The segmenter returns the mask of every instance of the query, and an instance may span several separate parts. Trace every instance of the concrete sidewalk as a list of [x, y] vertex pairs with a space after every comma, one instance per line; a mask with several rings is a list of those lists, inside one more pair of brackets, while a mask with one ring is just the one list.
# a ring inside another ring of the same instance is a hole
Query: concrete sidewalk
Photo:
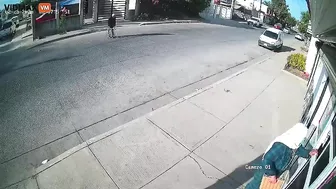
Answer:
[[245, 166], [258, 161], [269, 143], [272, 139], [286, 130], [299, 120], [306, 88], [306, 83], [292, 75], [281, 71], [290, 52], [283, 52], [273, 56], [212, 85], [187, 96], [115, 129], [91, 139], [44, 164], [37, 169], [33, 176], [6, 188], [51, 189], [69, 189], [94, 188], [111, 189], [115, 188], [124, 189], [135, 189], [139, 188], [152, 189], [181, 189], [188, 188], [192, 189], [239, 188], [251, 178], [254, 170], [247, 170]]

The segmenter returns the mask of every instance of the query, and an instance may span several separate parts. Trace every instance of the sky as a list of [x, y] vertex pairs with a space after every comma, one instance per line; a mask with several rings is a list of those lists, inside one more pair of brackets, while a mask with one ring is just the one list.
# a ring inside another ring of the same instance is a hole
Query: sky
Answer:
[[[301, 12], [307, 11], [308, 9], [307, 5], [305, 0], [286, 0], [286, 3], [289, 7], [291, 15], [298, 20], [300, 20], [301, 14]], [[272, 1], [270, 0], [264, 0], [267, 1]]]
[[305, 0], [286, 0], [286, 4], [288, 5], [292, 16], [298, 20], [300, 20], [301, 14], [301, 12], [309, 10], [308, 9], [308, 8]]

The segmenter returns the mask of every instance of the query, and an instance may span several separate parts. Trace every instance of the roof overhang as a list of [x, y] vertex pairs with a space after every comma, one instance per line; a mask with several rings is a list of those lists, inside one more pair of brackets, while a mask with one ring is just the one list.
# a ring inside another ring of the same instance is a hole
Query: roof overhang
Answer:
[[309, 7], [311, 15], [311, 28], [313, 36], [323, 41], [327, 42], [336, 43], [336, 19], [335, 15], [336, 5], [336, 0], [306, 0], [307, 2], [309, 1], [308, 7]]

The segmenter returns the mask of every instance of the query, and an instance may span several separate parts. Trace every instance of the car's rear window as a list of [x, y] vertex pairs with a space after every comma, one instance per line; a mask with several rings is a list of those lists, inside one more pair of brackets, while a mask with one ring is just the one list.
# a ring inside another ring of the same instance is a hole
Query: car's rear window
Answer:
[[263, 35], [264, 35], [270, 38], [274, 39], [278, 39], [278, 34], [270, 31], [268, 30], [266, 30]]

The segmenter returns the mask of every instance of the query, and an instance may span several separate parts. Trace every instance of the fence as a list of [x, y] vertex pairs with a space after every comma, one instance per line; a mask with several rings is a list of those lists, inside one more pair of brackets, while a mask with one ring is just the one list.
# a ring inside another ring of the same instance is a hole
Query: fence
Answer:
[[[59, 32], [59, 28], [57, 28], [57, 24], [55, 18], [54, 20], [46, 21], [41, 23], [37, 23], [35, 24], [34, 35], [37, 38], [41, 37], [45, 37], [51, 35], [57, 34]], [[80, 19], [80, 15], [70, 15], [65, 18], [65, 30], [68, 31], [76, 30], [81, 28]]]

